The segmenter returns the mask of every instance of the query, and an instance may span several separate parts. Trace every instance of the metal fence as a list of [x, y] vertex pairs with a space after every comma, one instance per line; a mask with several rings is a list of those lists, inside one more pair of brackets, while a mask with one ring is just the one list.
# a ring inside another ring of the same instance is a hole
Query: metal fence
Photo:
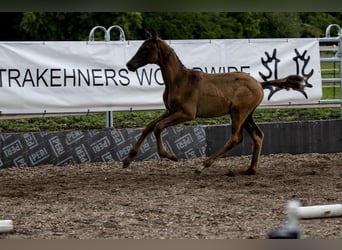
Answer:
[[[336, 107], [340, 106], [340, 118], [342, 118], [342, 28], [337, 24], [331, 24], [326, 28], [325, 37], [318, 39], [320, 44], [320, 49], [321, 53], [320, 58], [321, 65], [325, 64], [329, 64], [333, 65], [333, 68], [328, 70], [333, 72], [333, 74], [325, 77], [325, 71], [328, 69], [322, 68], [322, 84], [323, 88], [332, 88], [338, 92], [334, 96], [337, 98], [322, 99], [316, 104], [312, 104], [304, 105], [310, 107], [314, 105], [320, 104], [325, 105], [333, 105]], [[111, 37], [111, 33], [114, 29], [120, 33], [118, 37], [121, 42], [126, 40], [124, 31], [121, 27], [117, 25], [113, 25], [112, 27], [106, 28], [102, 26], [96, 26], [92, 28], [89, 34], [89, 42], [95, 42], [95, 32], [99, 32], [99, 31], [103, 33], [103, 41], [108, 42], [112, 41]], [[113, 127], [113, 111], [106, 111], [105, 114], [105, 127]], [[282, 108], [287, 108], [293, 106], [290, 104], [282, 106], [276, 106]], [[331, 35], [337, 33], [335, 36]]]
[[[116, 29], [119, 31], [119, 40], [121, 41], [125, 41], [125, 35], [124, 31], [121, 27], [117, 25], [113, 25], [107, 29], [105, 27], [101, 26], [95, 26], [90, 32], [88, 41], [95, 41], [95, 31], [99, 29], [100, 30], [104, 32], [104, 41], [108, 42], [111, 41], [111, 30]], [[105, 122], [105, 126], [108, 128], [113, 127], [113, 113], [112, 111], [108, 111], [105, 113], [106, 117]]]
[[[320, 60], [322, 64], [327, 63], [333, 63], [333, 65], [338, 64], [339, 68], [333, 68], [333, 77], [328, 77], [324, 78], [322, 73], [322, 81], [323, 87], [329, 84], [333, 84], [333, 86], [339, 85], [339, 98], [333, 99], [324, 99], [320, 100], [320, 103], [325, 104], [340, 104], [340, 116], [342, 119], [342, 79], [341, 75], [342, 69], [342, 29], [339, 25], [335, 24], [330, 24], [326, 29], [325, 37], [319, 39], [320, 44], [324, 44], [324, 49], [323, 51], [327, 53], [322, 56]], [[337, 36], [332, 38], [331, 34], [332, 29], [337, 29]], [[335, 55], [330, 56], [332, 51]]]

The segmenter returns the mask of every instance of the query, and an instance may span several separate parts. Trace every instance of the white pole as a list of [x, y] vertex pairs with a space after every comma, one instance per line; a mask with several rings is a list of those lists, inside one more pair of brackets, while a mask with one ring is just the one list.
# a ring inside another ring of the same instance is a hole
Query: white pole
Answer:
[[13, 229], [13, 221], [11, 220], [0, 220], [0, 233], [2, 233], [11, 232]]
[[288, 230], [295, 231], [299, 231], [299, 222], [298, 211], [300, 207], [300, 202], [292, 200], [293, 201], [289, 201], [287, 207], [287, 221], [285, 226]]
[[321, 218], [334, 217], [338, 217], [342, 216], [342, 204], [334, 204], [332, 205], [323, 205], [313, 206], [299, 207], [297, 211], [299, 219], [310, 219]]

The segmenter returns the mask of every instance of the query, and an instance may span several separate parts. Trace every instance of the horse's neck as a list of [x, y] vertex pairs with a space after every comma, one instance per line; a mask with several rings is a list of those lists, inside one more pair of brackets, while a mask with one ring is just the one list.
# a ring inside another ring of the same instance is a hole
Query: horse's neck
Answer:
[[163, 43], [162, 52], [162, 61], [161, 61], [159, 66], [160, 66], [164, 81], [164, 82], [166, 86], [167, 87], [172, 84], [178, 84], [175, 82], [175, 78], [178, 78], [178, 75], [183, 73], [181, 72], [185, 69], [184, 67], [173, 50], [168, 45], [164, 44]]

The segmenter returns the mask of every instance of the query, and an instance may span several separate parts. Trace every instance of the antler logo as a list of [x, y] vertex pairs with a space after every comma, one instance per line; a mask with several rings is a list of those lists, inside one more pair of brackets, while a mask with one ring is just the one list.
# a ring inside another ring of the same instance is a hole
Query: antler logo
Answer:
[[[265, 52], [266, 58], [261, 58], [261, 62], [266, 69], [268, 73], [265, 74], [261, 72], [258, 73], [265, 82], [271, 79], [278, 79], [278, 64], [281, 60], [277, 56], [277, 49], [274, 49], [271, 56], [267, 51]], [[305, 79], [305, 87], [313, 88], [313, 86], [309, 82], [309, 80], [312, 76], [314, 72], [314, 69], [312, 69], [306, 74], [306, 69], [308, 64], [310, 60], [310, 56], [306, 57], [307, 49], [301, 54], [296, 48], [294, 51], [296, 55], [292, 58], [296, 64], [296, 75], [302, 75]], [[282, 89], [275, 87], [270, 86], [265, 88], [270, 90], [270, 92], [266, 100], [270, 100], [273, 95]], [[296, 90], [303, 94], [306, 99], [308, 99], [307, 93], [303, 90]]]

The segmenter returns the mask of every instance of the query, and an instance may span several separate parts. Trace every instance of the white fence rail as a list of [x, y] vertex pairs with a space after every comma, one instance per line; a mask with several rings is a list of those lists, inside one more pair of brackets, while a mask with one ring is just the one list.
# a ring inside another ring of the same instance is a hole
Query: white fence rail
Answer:
[[[320, 59], [321, 63], [335, 63], [339, 64], [339, 69], [332, 69], [339, 73], [339, 77], [327, 78], [322, 78], [322, 83], [333, 83], [339, 85], [340, 93], [340, 99], [326, 99], [320, 100], [320, 103], [325, 104], [340, 104], [340, 116], [342, 119], [342, 29], [339, 25], [335, 24], [331, 24], [326, 28], [325, 37], [319, 39], [320, 43], [328, 44], [331, 46], [324, 46], [324, 51], [329, 51], [335, 53], [333, 56], [327, 57], [321, 57]], [[337, 36], [333, 37], [331, 36], [331, 32], [333, 29], [337, 29]]]

